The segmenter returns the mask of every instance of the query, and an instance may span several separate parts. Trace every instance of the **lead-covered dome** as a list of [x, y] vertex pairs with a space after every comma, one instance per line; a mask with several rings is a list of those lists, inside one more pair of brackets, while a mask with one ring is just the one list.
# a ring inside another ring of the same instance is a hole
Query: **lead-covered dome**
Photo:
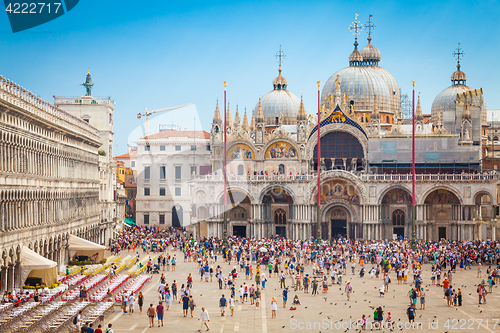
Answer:
[[[295, 125], [299, 112], [301, 99], [291, 92], [287, 90], [288, 82], [281, 74], [281, 65], [279, 68], [279, 75], [273, 81], [273, 90], [262, 96], [261, 101], [262, 109], [265, 123], [269, 125], [277, 124], [277, 119], [280, 115], [281, 111], [282, 118], [281, 120], [283, 125]], [[254, 115], [258, 111], [258, 102], [254, 109]]]
[[399, 87], [394, 77], [386, 70], [377, 65], [381, 58], [380, 51], [371, 44], [371, 38], [369, 35], [368, 40], [368, 45], [359, 52], [357, 50], [357, 39], [354, 43], [355, 48], [349, 59], [349, 67], [339, 70], [330, 77], [324, 86], [322, 91], [321, 100], [322, 105], [326, 103], [329, 95], [334, 96], [335, 88], [335, 80], [339, 74], [341, 93], [343, 95], [347, 95], [348, 99], [354, 101], [356, 111], [373, 111], [375, 104], [375, 95], [379, 112], [392, 112], [399, 116], [401, 109]]

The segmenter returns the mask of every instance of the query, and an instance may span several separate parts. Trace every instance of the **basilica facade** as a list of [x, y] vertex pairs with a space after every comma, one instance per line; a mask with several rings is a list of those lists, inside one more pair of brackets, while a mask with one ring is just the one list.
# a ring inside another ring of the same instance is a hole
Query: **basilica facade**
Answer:
[[[291, 92], [279, 66], [279, 74], [272, 83], [272, 90], [259, 99], [250, 118], [245, 112], [242, 118], [237, 107], [233, 120], [231, 109], [227, 105], [225, 129], [218, 103], [215, 110], [210, 136], [212, 173], [198, 177], [191, 182], [192, 205], [191, 212], [192, 231], [198, 235], [222, 237], [224, 210], [227, 214], [229, 235], [261, 238], [279, 235], [295, 239], [345, 237], [359, 239], [392, 239], [398, 237], [411, 237], [412, 187], [411, 169], [412, 161], [412, 124], [402, 116], [399, 86], [393, 76], [379, 65], [381, 53], [372, 43], [371, 30], [369, 30], [367, 46], [358, 51], [357, 38], [349, 58], [349, 66], [334, 73], [322, 88], [319, 128], [316, 117], [308, 116], [302, 99]], [[416, 132], [416, 190], [415, 194], [417, 239], [425, 240], [496, 239], [497, 175], [493, 172], [485, 172], [481, 163], [488, 130], [482, 89], [468, 88], [459, 58], [457, 69], [451, 76], [451, 85], [435, 98], [429, 118], [424, 117], [419, 98], [415, 114]], [[224, 205], [224, 130], [227, 136], [227, 205]], [[320, 133], [320, 188], [317, 177], [318, 129]], [[317, 220], [318, 209], [320, 218], [319, 227]], [[321, 202], [317, 204], [318, 190]]]

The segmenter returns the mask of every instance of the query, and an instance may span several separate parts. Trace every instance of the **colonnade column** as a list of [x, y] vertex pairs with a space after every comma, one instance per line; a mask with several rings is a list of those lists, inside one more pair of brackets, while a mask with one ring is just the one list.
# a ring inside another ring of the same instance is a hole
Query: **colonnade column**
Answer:
[[7, 291], [7, 276], [8, 270], [7, 266], [2, 266], [1, 269], [0, 274], [1, 284], [0, 289], [2, 292]]
[[7, 291], [8, 291], [12, 292], [14, 288], [14, 264], [10, 263], [8, 266], [7, 271]]

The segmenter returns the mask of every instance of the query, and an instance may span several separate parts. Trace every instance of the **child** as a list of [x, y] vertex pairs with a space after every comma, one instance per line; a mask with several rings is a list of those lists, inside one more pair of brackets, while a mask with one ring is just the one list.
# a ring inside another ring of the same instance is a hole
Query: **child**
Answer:
[[366, 330], [366, 317], [363, 313], [362, 320], [362, 330]]
[[391, 317], [392, 319], [391, 315], [391, 312], [388, 312], [387, 319], [387, 327], [391, 328]]

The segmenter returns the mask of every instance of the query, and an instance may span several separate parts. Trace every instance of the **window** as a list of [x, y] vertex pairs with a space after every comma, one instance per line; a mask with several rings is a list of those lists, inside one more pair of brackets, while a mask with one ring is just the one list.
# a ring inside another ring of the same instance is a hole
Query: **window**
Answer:
[[165, 187], [160, 187], [159, 190], [159, 195], [161, 196], [165, 196], [166, 190], [165, 192]]
[[166, 176], [165, 172], [166, 172], [165, 166], [160, 166], [160, 179], [164, 180]]
[[390, 120], [388, 115], [386, 118], [386, 123], [390, 124]]
[[210, 151], [211, 150], [211, 146], [209, 145], [207, 145], [206, 148], [207, 151]]
[[181, 146], [180, 145], [176, 145], [175, 147], [175, 151], [181, 151]]
[[144, 196], [150, 196], [150, 189], [149, 187], [145, 187], [144, 190]]
[[244, 166], [242, 165], [238, 165], [237, 171], [238, 173], [238, 175], [244, 175]]
[[165, 145], [160, 145], [160, 151], [165, 151]]
[[131, 161], [131, 167], [135, 167], [135, 161]]
[[144, 171], [144, 179], [148, 179], [149, 181], [150, 177], [150, 166], [145, 166]]
[[149, 214], [144, 214], [144, 224], [149, 224]]
[[197, 173], [196, 166], [191, 166], [191, 175], [196, 175]]
[[150, 145], [146, 145], [145, 147], [145, 151], [150, 151]]
[[159, 217], [159, 224], [165, 224], [165, 216], [164, 214], [160, 214]]
[[181, 189], [180, 187], [176, 187], [175, 190], [175, 196], [181, 196]]
[[196, 146], [195, 145], [191, 145], [191, 151], [196, 151]]
[[181, 166], [175, 166], [175, 178], [176, 180], [180, 180], [181, 178]]

